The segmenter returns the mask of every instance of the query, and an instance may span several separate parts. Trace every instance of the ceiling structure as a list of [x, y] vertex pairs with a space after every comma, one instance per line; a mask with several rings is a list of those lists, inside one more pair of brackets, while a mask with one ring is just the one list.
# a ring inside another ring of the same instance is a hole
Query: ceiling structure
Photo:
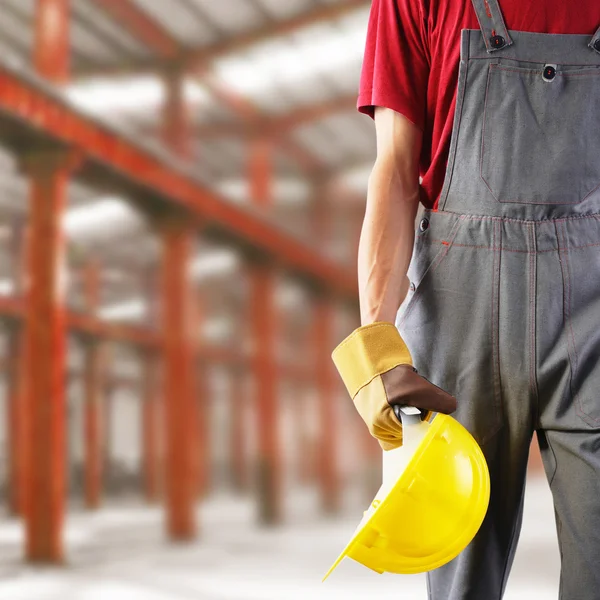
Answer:
[[[270, 153], [272, 174], [271, 199], [264, 209], [284, 230], [309, 242], [314, 240], [315, 221], [324, 207], [334, 215], [328, 243], [319, 249], [332, 258], [352, 263], [357, 227], [360, 223], [368, 174], [375, 155], [374, 131], [369, 119], [357, 113], [355, 103], [370, 1], [359, 0], [72, 0], [71, 45], [71, 78], [61, 93], [71, 104], [161, 152], [167, 151], [163, 131], [165, 104], [171, 75], [184, 73], [183, 93], [188, 106], [191, 135], [187, 152], [195, 175], [209, 188], [238, 204], [251, 204], [252, 193], [248, 171], [261, 152]], [[107, 287], [100, 313], [108, 319], [143, 320], [148, 316], [147, 281], [159, 254], [159, 245], [149, 224], [124, 198], [114, 197], [73, 182], [69, 196], [70, 205], [64, 224], [73, 265], [80, 265], [91, 256], [103, 263], [103, 282]], [[0, 18], [0, 48], [5, 60], [30, 69], [34, 27], [35, 0], [4, 0]], [[201, 239], [193, 272], [199, 283], [212, 290], [218, 306], [225, 287], [230, 286], [233, 298], [243, 297], [243, 287], [233, 275], [241, 265], [230, 248]], [[0, 217], [7, 230], [0, 229], [0, 246], [9, 247], [14, 223], [22, 221], [27, 212], [27, 186], [9, 153], [0, 153]], [[9, 291], [10, 261], [0, 260], [0, 295]], [[290, 293], [284, 282], [281, 295], [283, 307], [302, 304], [302, 295]], [[209, 319], [205, 327], [216, 332], [219, 328]]]

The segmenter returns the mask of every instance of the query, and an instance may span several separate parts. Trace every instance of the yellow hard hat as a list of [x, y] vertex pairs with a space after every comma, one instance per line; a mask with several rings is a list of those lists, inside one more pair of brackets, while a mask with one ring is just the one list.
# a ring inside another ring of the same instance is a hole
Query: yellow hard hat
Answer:
[[451, 561], [470, 543], [482, 524], [489, 503], [490, 481], [486, 460], [480, 447], [471, 435], [458, 421], [447, 415], [436, 414], [430, 422], [403, 415], [404, 443], [400, 449], [384, 452], [383, 484], [363, 518], [350, 542], [325, 576], [324, 581], [346, 556], [379, 573], [415, 574], [435, 569]]

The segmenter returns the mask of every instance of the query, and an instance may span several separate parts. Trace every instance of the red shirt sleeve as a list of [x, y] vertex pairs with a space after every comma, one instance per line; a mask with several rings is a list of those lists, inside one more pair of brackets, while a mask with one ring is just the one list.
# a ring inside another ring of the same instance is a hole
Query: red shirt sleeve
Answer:
[[426, 30], [426, 21], [421, 0], [373, 0], [370, 13], [357, 107], [359, 111], [373, 117], [375, 106], [387, 107], [400, 113], [423, 130], [425, 126], [427, 91], [429, 72], [429, 60]]

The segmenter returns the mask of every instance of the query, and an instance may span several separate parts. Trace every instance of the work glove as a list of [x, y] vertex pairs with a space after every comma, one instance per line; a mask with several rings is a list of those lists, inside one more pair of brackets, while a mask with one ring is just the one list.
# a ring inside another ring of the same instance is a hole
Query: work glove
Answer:
[[449, 414], [457, 409], [456, 398], [420, 375], [413, 365], [410, 351], [393, 323], [377, 322], [357, 329], [336, 347], [332, 354], [333, 361], [359, 413], [367, 425], [372, 436], [378, 440], [383, 450], [391, 450], [402, 445], [402, 425], [394, 413], [393, 406], [410, 406], [421, 410], [424, 418], [429, 418], [433, 412]]

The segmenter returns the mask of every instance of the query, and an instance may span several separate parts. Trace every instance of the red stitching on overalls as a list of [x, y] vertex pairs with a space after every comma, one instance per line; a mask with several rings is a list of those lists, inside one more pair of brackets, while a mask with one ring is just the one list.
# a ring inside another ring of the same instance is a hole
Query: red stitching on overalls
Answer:
[[486, 180], [483, 175], [483, 163], [485, 151], [485, 136], [487, 120], [486, 116], [488, 105], [488, 101], [490, 82], [492, 70], [491, 72], [491, 68], [488, 72], [485, 95], [483, 115], [482, 138], [480, 153], [480, 177], [487, 187], [494, 198], [497, 199], [490, 186]]
[[[544, 65], [548, 63], [546, 61], [536, 60], [525, 58], [521, 58], [517, 55], [518, 56], [510, 57], [506, 56], [505, 60], [518, 61], [522, 62], [537, 63]], [[471, 60], [479, 59], [480, 60], [490, 60], [490, 56], [486, 55], [478, 56], [474, 55], [468, 57]], [[568, 63], [564, 62], [560, 65], [567, 66], [581, 66], [581, 63]], [[590, 65], [585, 66], [593, 66], [597, 63], [590, 63]]]
[[450, 239], [445, 249], [441, 249], [435, 257], [433, 262], [423, 275], [415, 293], [401, 318], [399, 324], [400, 328], [404, 324], [408, 316], [414, 307], [416, 302], [422, 291], [421, 283], [423, 282], [424, 278], [427, 273], [433, 273], [447, 255], [451, 247], [460, 227], [464, 220], [464, 217], [460, 216], [456, 221], [450, 233]]
[[[449, 154], [447, 168], [449, 171], [447, 183], [445, 180], [438, 202], [438, 208], [435, 212], [439, 212], [439, 206], [441, 205], [443, 211], [447, 201], [453, 178], [455, 166], [455, 160], [458, 147], [458, 139], [452, 140]], [[466, 92], [466, 87], [469, 64], [467, 60], [463, 71], [459, 71], [459, 78], [457, 104], [455, 111], [458, 111], [458, 118], [455, 125], [456, 129], [460, 130], [462, 123], [463, 109]], [[460, 107], [457, 105], [460, 100]], [[462, 74], [463, 79], [460, 78]]]
[[[492, 246], [475, 244], [455, 243], [452, 246], [460, 247], [464, 247], [478, 249], [486, 249], [491, 250], [496, 249]], [[589, 244], [570, 245], [571, 249], [577, 249], [593, 247], [599, 247], [600, 243], [591, 243]], [[504, 252], [530, 253], [532, 251], [504, 247], [499, 248]], [[551, 252], [555, 252], [557, 248], [549, 248], [542, 250], [535, 250], [533, 254], [539, 254]], [[430, 238], [430, 241], [435, 242], [439, 242], [445, 244], [449, 243], [447, 241], [435, 238]], [[557, 221], [561, 221], [564, 219], [557, 219]]]
[[[512, 71], [523, 74], [523, 70], [516, 71], [514, 69], [491, 63], [488, 72], [485, 94], [484, 106], [483, 110], [482, 137], [479, 161], [480, 165], [480, 177], [486, 187], [494, 199], [501, 203], [523, 203], [528, 201], [518, 198], [512, 198], [504, 200], [500, 200], [498, 196], [492, 189], [490, 184], [483, 174], [484, 159], [485, 153], [485, 141], [487, 125], [488, 120], [487, 115], [489, 105], [488, 101], [490, 96], [489, 92], [492, 73], [495, 71]], [[569, 202], [542, 202], [538, 204], [549, 206], [561, 204], [574, 205], [580, 204], [600, 188], [600, 183], [584, 197], [580, 199]], [[490, 137], [493, 137], [493, 133], [489, 132]], [[530, 73], [537, 73], [534, 69]]]
[[[509, 72], [513, 72], [519, 74], [528, 74], [539, 75], [540, 71], [537, 69], [531, 69], [514, 67], [506, 66], [501, 65], [492, 63], [489, 68], [498, 71]], [[600, 72], [587, 72], [582, 73], [560, 72], [556, 73], [557, 76], [566, 77], [600, 77]]]
[[490, 6], [488, 0], [484, 0], [486, 15], [490, 18], [492, 18], [492, 15]]

